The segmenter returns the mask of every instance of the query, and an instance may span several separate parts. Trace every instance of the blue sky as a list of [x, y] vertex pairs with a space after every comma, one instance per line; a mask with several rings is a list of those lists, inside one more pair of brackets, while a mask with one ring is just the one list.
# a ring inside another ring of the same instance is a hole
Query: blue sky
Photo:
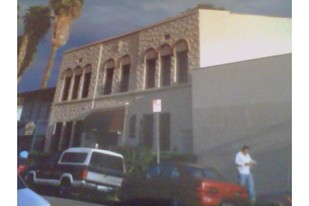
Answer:
[[[66, 45], [58, 49], [51, 77], [47, 87], [56, 87], [58, 72], [60, 68], [62, 53], [67, 50], [92, 42], [108, 38], [135, 30], [164, 19], [175, 16], [188, 9], [193, 8], [200, 3], [207, 3], [217, 7], [221, 7], [234, 13], [240, 13], [284, 17], [291, 17], [292, 9], [291, 0], [84, 0], [84, 6], [80, 18], [74, 21], [71, 28], [70, 37]], [[29, 69], [24, 74], [18, 85], [18, 92], [30, 91], [39, 89], [42, 75], [47, 63], [50, 50], [50, 34], [48, 34], [39, 45], [35, 59]], [[18, 4], [20, 9], [21, 15], [29, 7], [35, 5], [48, 5], [48, 0], [18, 0]], [[18, 33], [23, 33], [23, 26], [21, 21], [18, 26]]]

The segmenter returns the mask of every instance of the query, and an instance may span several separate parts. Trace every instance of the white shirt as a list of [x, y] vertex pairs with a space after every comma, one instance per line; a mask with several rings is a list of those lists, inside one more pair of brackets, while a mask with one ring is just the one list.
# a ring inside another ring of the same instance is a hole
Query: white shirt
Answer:
[[245, 166], [245, 163], [248, 163], [253, 162], [253, 161], [250, 156], [249, 154], [244, 155], [242, 151], [239, 151], [236, 155], [235, 162], [238, 167], [238, 170], [240, 174], [250, 174], [250, 166]]

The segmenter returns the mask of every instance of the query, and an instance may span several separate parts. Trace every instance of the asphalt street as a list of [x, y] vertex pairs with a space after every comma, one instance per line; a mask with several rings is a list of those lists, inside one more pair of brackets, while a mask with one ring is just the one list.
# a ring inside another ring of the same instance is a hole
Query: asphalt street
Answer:
[[51, 205], [58, 206], [107, 206], [105, 205], [104, 205], [92, 203], [85, 202], [73, 200], [60, 198], [57, 197], [43, 196], [45, 199], [51, 203]]

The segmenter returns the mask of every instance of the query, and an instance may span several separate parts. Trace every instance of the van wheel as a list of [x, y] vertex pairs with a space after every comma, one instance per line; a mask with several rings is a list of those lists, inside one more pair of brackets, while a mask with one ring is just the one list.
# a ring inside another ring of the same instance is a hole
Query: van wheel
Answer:
[[72, 191], [72, 187], [70, 181], [66, 179], [64, 179], [63, 181], [62, 179], [59, 189], [59, 193], [60, 197], [64, 197], [66, 198], [70, 197]]

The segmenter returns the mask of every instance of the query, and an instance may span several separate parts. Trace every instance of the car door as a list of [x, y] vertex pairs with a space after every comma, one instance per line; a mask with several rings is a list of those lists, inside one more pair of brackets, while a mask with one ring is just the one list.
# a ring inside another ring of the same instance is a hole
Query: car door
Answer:
[[56, 154], [52, 156], [45, 161], [43, 162], [37, 167], [36, 172], [37, 178], [42, 179], [42, 181], [46, 181], [56, 179], [59, 177], [55, 174], [55, 169], [57, 168], [57, 164], [60, 157], [61, 153], [56, 153]]
[[162, 187], [165, 187], [161, 189], [162, 193], [162, 198], [170, 200], [177, 199], [178, 195], [179, 195], [179, 191], [183, 185], [181, 185], [181, 174], [179, 168], [175, 165], [166, 165], [166, 166], [162, 174], [162, 179], [161, 177], [162, 183]]
[[148, 170], [142, 181], [139, 183], [140, 187], [140, 196], [144, 198], [157, 199], [162, 197], [162, 189], [165, 185], [164, 181], [162, 179], [162, 173], [164, 170], [164, 165], [156, 165]]
[[170, 198], [173, 202], [174, 204], [179, 205], [177, 204], [184, 205], [194, 205], [198, 203], [198, 190], [199, 182], [200, 182], [199, 178], [195, 178], [195, 177], [187, 171], [190, 170], [190, 167], [185, 165], [179, 165], [177, 164], [172, 167], [171, 167], [169, 173], [167, 169], [166, 173], [171, 177], [170, 180], [169, 188], [170, 194]]

